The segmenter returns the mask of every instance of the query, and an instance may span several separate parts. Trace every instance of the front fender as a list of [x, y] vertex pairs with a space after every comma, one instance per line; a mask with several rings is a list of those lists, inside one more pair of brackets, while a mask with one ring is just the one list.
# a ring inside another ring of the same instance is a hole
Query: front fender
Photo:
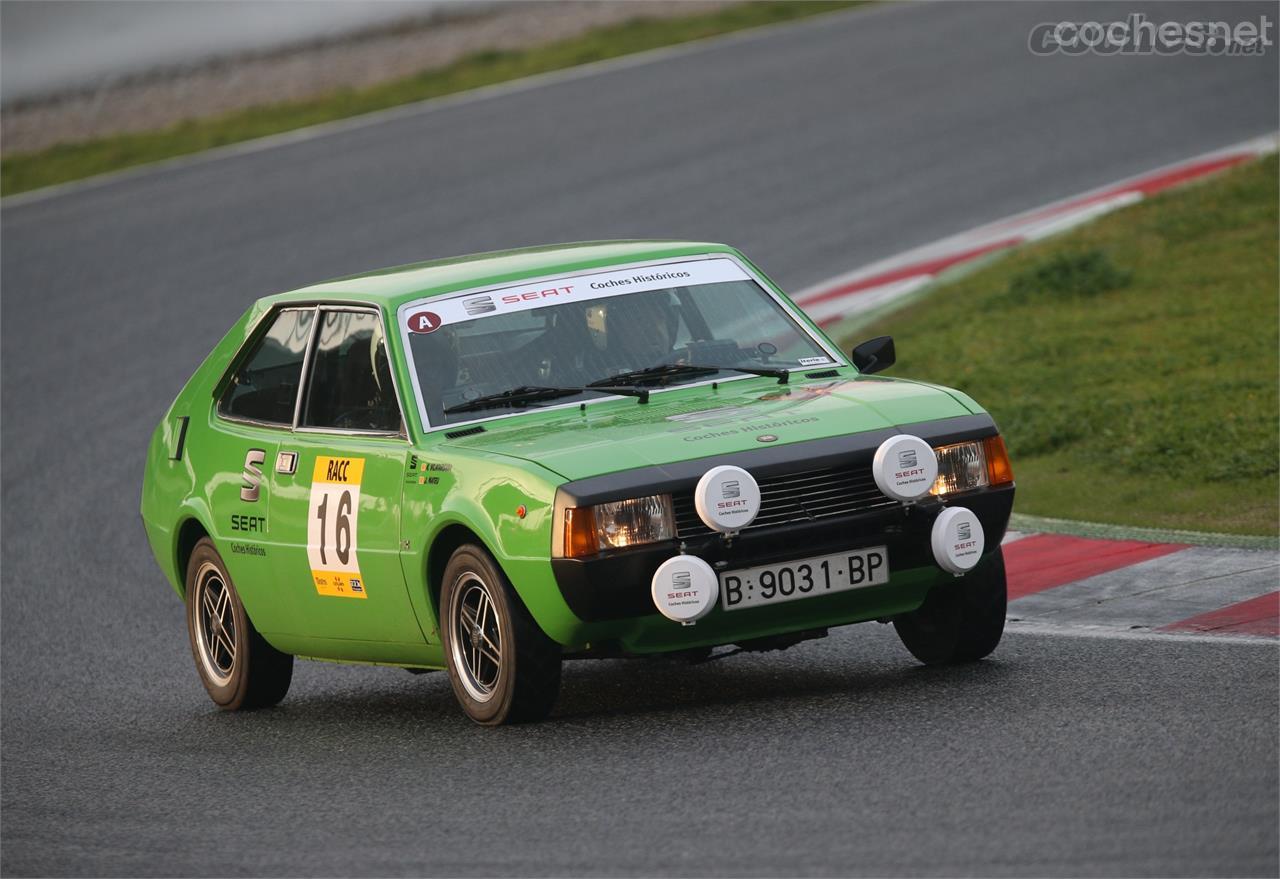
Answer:
[[547, 635], [561, 644], [575, 643], [583, 624], [567, 607], [557, 586], [549, 559], [556, 484], [564, 480], [540, 467], [505, 456], [458, 452], [439, 447], [421, 454], [437, 483], [406, 484], [402, 523], [402, 562], [411, 597], [428, 640], [439, 643], [439, 582], [433, 582], [432, 572], [442, 572], [447, 557], [460, 542], [458, 528], [464, 528], [480, 541], [502, 569], [533, 618]]

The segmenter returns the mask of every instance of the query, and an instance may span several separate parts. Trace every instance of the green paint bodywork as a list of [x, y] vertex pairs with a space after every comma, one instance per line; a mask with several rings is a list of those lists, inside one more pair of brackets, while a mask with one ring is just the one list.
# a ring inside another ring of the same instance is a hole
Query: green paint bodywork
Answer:
[[[142, 496], [141, 514], [155, 558], [179, 596], [183, 593], [186, 555], [199, 535], [212, 537], [256, 626], [276, 648], [295, 655], [333, 660], [430, 667], [444, 666], [437, 616], [438, 577], [450, 552], [462, 542], [479, 542], [493, 555], [544, 632], [571, 651], [608, 640], [636, 653], [683, 649], [890, 616], [916, 608], [941, 574], [933, 567], [894, 571], [889, 585], [728, 613], [716, 609], [695, 627], [682, 627], [658, 615], [588, 624], [574, 616], [560, 595], [550, 562], [554, 492], [565, 481], [677, 461], [706, 458], [708, 468], [723, 454], [758, 447], [757, 434], [774, 433], [780, 445], [983, 412], [970, 398], [956, 391], [916, 382], [860, 375], [845, 359], [837, 366], [838, 378], [806, 380], [797, 373], [785, 388], [771, 378], [753, 377], [657, 392], [644, 407], [631, 398], [601, 399], [585, 406], [526, 412], [485, 421], [486, 432], [450, 440], [445, 427], [426, 430], [408, 388], [412, 387], [395, 314], [407, 302], [445, 293], [637, 262], [709, 254], [730, 254], [755, 271], [779, 296], [786, 296], [736, 250], [718, 243], [626, 241], [516, 250], [424, 263], [340, 279], [258, 300], [228, 332], [179, 394], [150, 438]], [[408, 436], [397, 438], [302, 432], [230, 421], [217, 416], [213, 391], [263, 316], [282, 304], [333, 302], [376, 306], [382, 314]], [[365, 470], [358, 513], [359, 558], [368, 598], [334, 598], [316, 593], [306, 556], [306, 517], [312, 470], [317, 454], [364, 458]], [[240, 501], [242, 470], [248, 448], [264, 449], [262, 495], [255, 504]], [[275, 473], [276, 453], [283, 449], [300, 453], [293, 475]], [[263, 531], [233, 531], [233, 516], [263, 516]], [[722, 409], [732, 411], [692, 422], [667, 420], [672, 415]], [[181, 417], [188, 419], [182, 459], [173, 460]], [[409, 473], [411, 459], [433, 467]]]

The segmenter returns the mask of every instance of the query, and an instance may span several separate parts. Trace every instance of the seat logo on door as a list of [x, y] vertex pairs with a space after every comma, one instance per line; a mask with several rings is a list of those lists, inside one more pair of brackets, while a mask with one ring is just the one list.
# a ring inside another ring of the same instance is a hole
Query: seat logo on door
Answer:
[[255, 502], [259, 500], [262, 477], [261, 465], [265, 462], [265, 451], [261, 449], [249, 449], [245, 457], [240, 494], [241, 500], [247, 502]]

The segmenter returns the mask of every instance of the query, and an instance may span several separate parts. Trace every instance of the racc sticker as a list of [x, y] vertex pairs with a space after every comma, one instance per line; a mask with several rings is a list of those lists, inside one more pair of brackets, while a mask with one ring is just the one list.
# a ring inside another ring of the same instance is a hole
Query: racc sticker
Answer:
[[363, 599], [367, 597], [358, 559], [358, 532], [361, 483], [365, 459], [317, 456], [314, 469], [309, 503], [307, 551], [314, 585], [320, 595]]

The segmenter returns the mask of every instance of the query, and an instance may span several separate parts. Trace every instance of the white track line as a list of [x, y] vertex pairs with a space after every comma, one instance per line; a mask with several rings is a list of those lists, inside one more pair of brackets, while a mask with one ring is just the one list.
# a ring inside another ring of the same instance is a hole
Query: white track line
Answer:
[[1225, 644], [1269, 647], [1273, 649], [1280, 647], [1280, 640], [1269, 636], [1256, 636], [1225, 634], [1192, 634], [1177, 632], [1161, 632], [1074, 625], [1055, 626], [1011, 620], [1006, 623], [1005, 633], [1016, 635], [1026, 634], [1098, 639], [1171, 643], [1186, 642], [1205, 644]]

